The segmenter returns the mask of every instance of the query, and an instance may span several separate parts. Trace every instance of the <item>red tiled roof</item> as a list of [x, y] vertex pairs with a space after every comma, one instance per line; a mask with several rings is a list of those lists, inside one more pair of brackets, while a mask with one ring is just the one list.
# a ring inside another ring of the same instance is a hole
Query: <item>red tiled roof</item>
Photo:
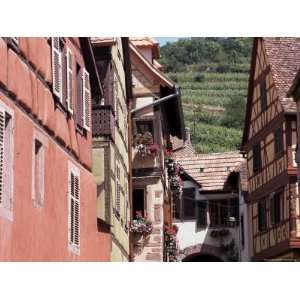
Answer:
[[226, 152], [224, 153], [198, 154], [179, 157], [179, 156], [175, 158], [182, 166], [188, 175], [195, 179], [202, 187], [202, 191], [230, 191], [231, 188], [228, 182], [229, 176], [235, 173], [240, 173], [241, 182], [243, 190], [247, 191], [247, 171], [246, 167], [245, 160], [240, 152]]
[[129, 38], [133, 45], [139, 48], [148, 47], [152, 48], [152, 54], [154, 59], [156, 59], [160, 58], [159, 43], [153, 39], [149, 37], [131, 37]]
[[280, 101], [281, 101], [284, 111], [295, 112], [296, 110], [296, 106], [291, 98], [285, 98], [289, 89], [290, 88], [297, 73], [300, 67], [300, 38], [285, 37], [277, 38], [272, 38], [268, 37], [263, 39], [264, 44], [268, 61], [270, 65], [273, 77], [274, 83], [278, 91]]
[[172, 156], [176, 158], [177, 157], [185, 157], [185, 156], [189, 157], [195, 155], [195, 151], [191, 143], [186, 141], [187, 142], [185, 142], [177, 137], [175, 136], [171, 136], [172, 150], [173, 151]]

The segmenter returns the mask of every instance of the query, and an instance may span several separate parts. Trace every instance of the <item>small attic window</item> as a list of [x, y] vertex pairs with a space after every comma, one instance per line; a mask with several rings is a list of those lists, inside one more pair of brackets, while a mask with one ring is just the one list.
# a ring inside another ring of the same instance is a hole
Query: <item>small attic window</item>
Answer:
[[200, 168], [200, 173], [203, 173], [204, 172], [204, 168]]
[[228, 171], [230, 171], [230, 167], [228, 165], [226, 168], [226, 171], [230, 172]]

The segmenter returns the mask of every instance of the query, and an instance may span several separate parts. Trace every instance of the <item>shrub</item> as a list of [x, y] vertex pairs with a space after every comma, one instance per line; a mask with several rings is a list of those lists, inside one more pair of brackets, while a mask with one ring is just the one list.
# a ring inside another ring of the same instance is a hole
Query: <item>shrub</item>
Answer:
[[196, 75], [194, 77], [194, 81], [197, 82], [204, 82], [205, 80], [205, 74], [203, 73], [196, 73]]

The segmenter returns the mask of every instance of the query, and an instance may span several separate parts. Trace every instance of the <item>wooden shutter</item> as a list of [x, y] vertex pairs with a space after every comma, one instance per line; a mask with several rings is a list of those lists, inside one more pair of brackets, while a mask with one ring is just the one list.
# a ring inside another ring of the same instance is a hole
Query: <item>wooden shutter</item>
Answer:
[[266, 110], [267, 108], [267, 92], [266, 85], [266, 81], [264, 78], [264, 80], [260, 85], [261, 106], [261, 110], [262, 112]]
[[258, 144], [256, 144], [253, 148], [253, 172], [257, 172], [261, 170], [262, 165], [261, 160], [261, 147], [259, 142]]
[[83, 97], [82, 86], [82, 70], [78, 65], [77, 68], [76, 82], [77, 86], [76, 109], [76, 121], [80, 128], [81, 127], [82, 129], [83, 125], [83, 100], [82, 95]]
[[4, 148], [5, 122], [5, 112], [2, 110], [0, 110], [0, 205], [2, 204], [4, 200], [3, 201], [4, 196], [3, 191], [4, 171]]
[[60, 103], [61, 102], [66, 109], [67, 107], [67, 102], [66, 104], [67, 94], [67, 66], [66, 49], [64, 49], [61, 55], [62, 59], [61, 61], [62, 65], [61, 69], [62, 79], [61, 99]]
[[80, 244], [80, 187], [79, 174], [77, 174], [72, 170], [70, 171], [69, 188], [69, 241], [70, 245], [75, 247], [76, 250], [79, 250]]
[[51, 38], [52, 44], [52, 68], [53, 88], [53, 93], [58, 97], [60, 102], [62, 102], [62, 57], [60, 49], [60, 42], [59, 37], [53, 37]]
[[115, 208], [117, 213], [119, 214], [120, 212], [120, 169], [118, 165], [116, 167], [116, 206]]
[[83, 128], [87, 130], [88, 131], [90, 131], [91, 111], [91, 93], [90, 88], [89, 73], [85, 70], [87, 69], [83, 69], [82, 78], [82, 89], [83, 109]]
[[73, 56], [72, 51], [68, 48], [67, 47], [66, 54], [66, 88], [67, 86], [66, 100], [67, 108], [70, 113], [73, 114], [73, 96], [72, 92], [73, 86]]

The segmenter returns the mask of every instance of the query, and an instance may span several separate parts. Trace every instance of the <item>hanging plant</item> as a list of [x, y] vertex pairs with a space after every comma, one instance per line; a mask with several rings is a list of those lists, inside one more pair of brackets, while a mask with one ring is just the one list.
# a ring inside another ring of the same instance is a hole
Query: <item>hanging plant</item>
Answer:
[[173, 226], [165, 230], [165, 245], [168, 261], [173, 262], [177, 262], [178, 260], [178, 245], [176, 236], [178, 231], [178, 227], [175, 225], [171, 225]]
[[129, 231], [135, 234], [136, 234], [140, 235], [144, 237], [148, 235], [152, 232], [153, 226], [152, 227], [152, 222], [143, 217], [141, 212], [137, 212], [135, 217], [130, 224]]
[[159, 145], [154, 143], [153, 137], [151, 133], [150, 132], [146, 132], [143, 134], [138, 134], [134, 137], [133, 144], [136, 149], [138, 153], [141, 157], [151, 156], [155, 156], [158, 155], [160, 149]]

